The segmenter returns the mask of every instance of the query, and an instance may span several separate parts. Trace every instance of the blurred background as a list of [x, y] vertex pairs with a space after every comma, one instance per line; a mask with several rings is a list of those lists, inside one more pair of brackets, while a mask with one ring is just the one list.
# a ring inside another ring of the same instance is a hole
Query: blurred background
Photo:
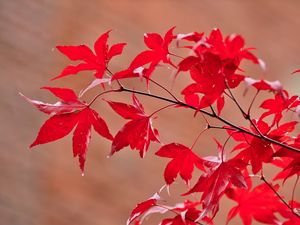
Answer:
[[[57, 101], [47, 91], [39, 90], [40, 86], [54, 86], [71, 87], [78, 91], [86, 86], [93, 78], [92, 74], [84, 73], [52, 82], [48, 81], [60, 72], [70, 62], [53, 48], [57, 45], [75, 45], [84, 43], [91, 46], [98, 36], [109, 29], [115, 29], [111, 34], [110, 43], [128, 42], [123, 55], [113, 60], [111, 65], [113, 71], [124, 69], [135, 55], [144, 49], [143, 32], [157, 32], [162, 34], [172, 26], [177, 25], [175, 33], [185, 33], [196, 31], [209, 33], [212, 28], [219, 27], [224, 34], [238, 33], [244, 36], [248, 46], [257, 48], [256, 54], [267, 63], [267, 71], [263, 74], [258, 68], [247, 63], [243, 67], [247, 74], [272, 80], [280, 79], [284, 86], [293, 94], [299, 94], [300, 75], [289, 75], [294, 70], [300, 68], [300, 21], [299, 17], [300, 1], [295, 0], [285, 1], [248, 1], [170, 0], [132, 1], [96, 0], [83, 1], [79, 0], [0, 0], [0, 85], [1, 123], [0, 136], [1, 151], [0, 158], [0, 225], [70, 225], [109, 225], [124, 224], [135, 204], [148, 198], [164, 184], [162, 172], [168, 161], [153, 156], [159, 145], [152, 144], [146, 158], [141, 160], [136, 152], [125, 149], [108, 159], [107, 156], [110, 150], [110, 142], [94, 134], [88, 152], [85, 176], [81, 176], [77, 159], [72, 158], [71, 135], [64, 139], [28, 150], [40, 127], [47, 118], [18, 96], [18, 91], [31, 98], [51, 102]], [[153, 123], [159, 129], [162, 142], [168, 143], [176, 140], [190, 147], [197, 135], [206, 126], [200, 117], [193, 118], [193, 113], [187, 110], [172, 109], [163, 111]], [[95, 106], [102, 117], [106, 119], [113, 134], [125, 123], [107, 105], [99, 101]], [[208, 137], [212, 135], [224, 141], [223, 132], [210, 131], [201, 137], [195, 148], [200, 155], [214, 154], [216, 146]], [[224, 224], [228, 210], [234, 203], [224, 200], [221, 204], [221, 211], [216, 220], [216, 224]], [[152, 77], [170, 88], [170, 70], [160, 70]], [[154, 110], [162, 103], [146, 98], [140, 98], [149, 113]], [[105, 96], [104, 98], [131, 103], [130, 95]], [[188, 84], [189, 78], [183, 75], [176, 82], [174, 90]], [[281, 192], [290, 197], [292, 178]], [[232, 118], [237, 111], [226, 110], [223, 117]], [[178, 179], [178, 187], [171, 188], [171, 193], [183, 190]], [[93, 90], [86, 95], [86, 100], [90, 100], [97, 90]], [[250, 102], [245, 99], [241, 104], [246, 106]], [[144, 88], [144, 85], [136, 84], [135, 88]], [[231, 224], [241, 224], [238, 218]], [[154, 220], [149, 219], [148, 224], [155, 224]], [[155, 93], [162, 94], [159, 90], [154, 88]], [[242, 90], [238, 90], [237, 96], [241, 95]], [[126, 85], [133, 86], [127, 80]], [[272, 175], [272, 170], [265, 173]], [[295, 194], [299, 197], [299, 191]]]

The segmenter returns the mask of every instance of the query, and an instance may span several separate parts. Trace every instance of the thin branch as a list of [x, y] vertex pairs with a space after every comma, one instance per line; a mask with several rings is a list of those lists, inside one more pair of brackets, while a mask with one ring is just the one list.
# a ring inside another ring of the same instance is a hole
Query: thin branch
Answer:
[[[260, 138], [264, 140], [280, 146], [286, 148], [295, 152], [296, 152], [300, 153], [300, 150], [290, 146], [284, 144], [268, 137], [261, 133], [261, 132], [251, 118], [248, 109], [248, 113], [245, 113], [245, 112], [241, 107], [239, 103], [237, 101], [230, 89], [227, 83], [227, 81], [225, 81], [225, 83], [228, 89], [229, 93], [232, 98], [232, 99], [235, 103], [243, 115], [245, 119], [249, 121], [254, 128], [258, 134], [259, 135], [251, 135], [259, 138]], [[252, 102], [254, 101], [253, 99]], [[258, 92], [257, 93], [258, 95]]]
[[[108, 72], [112, 77], [113, 75], [113, 73], [107, 68], [106, 67], [106, 71], [108, 71]], [[117, 78], [116, 80], [117, 82], [120, 87], [124, 87], [123, 86]]]
[[230, 88], [226, 79], [225, 80], [225, 84], [229, 93], [229, 94], [231, 97], [231, 98], [234, 102], [241, 112], [244, 118], [247, 119], [249, 118], [249, 115], [246, 113], [245, 112], [237, 101], [230, 89]]
[[[184, 103], [183, 102], [170, 99], [160, 96], [145, 92], [133, 90], [134, 89], [130, 89], [123, 87], [121, 91], [123, 91], [138, 94], [154, 98], [158, 99], [172, 103], [195, 110], [197, 110], [197, 108], [191, 105]], [[213, 117], [214, 117], [214, 115], [204, 110], [199, 110], [204, 114]]]
[[249, 116], [249, 118], [251, 114], [250, 113], [252, 107], [256, 98], [258, 95], [260, 91], [261, 90], [257, 90], [256, 94], [253, 96], [255, 97], [253, 97], [248, 109], [247, 113]]
[[[175, 100], [173, 100], [152, 94], [125, 88], [117, 79], [117, 81], [120, 87], [121, 88], [117, 90], [113, 90], [101, 93], [95, 97], [89, 105], [89, 106], [101, 95], [110, 92], [120, 92], [122, 91], [134, 93], [151, 97], [155, 98], [169, 102], [195, 110], [201, 112], [201, 113], [217, 119], [239, 131], [250, 135], [258, 138], [262, 138], [262, 139], [272, 143], [288, 149], [295, 152], [300, 153], [300, 150], [291, 146], [286, 145], [270, 138], [262, 134], [255, 124], [253, 122], [249, 114], [246, 114], [237, 101], [234, 96], [229, 87], [227, 83], [227, 81], [225, 81], [225, 83], [229, 92], [229, 97], [233, 100], [240, 110], [245, 118], [250, 121], [251, 124], [255, 129], [258, 133], [258, 135], [255, 134], [239, 127], [222, 118], [217, 115], [212, 106], [210, 106], [212, 113], [210, 113], [202, 109], [200, 109], [200, 110], [195, 107], [180, 101], [167, 89], [157, 82], [149, 78], [145, 78], [147, 79], [163, 89], [169, 93], [174, 99]], [[113, 74], [107, 67], [107, 71], [112, 75]]]
[[205, 129], [200, 132], [197, 136], [195, 140], [190, 148], [192, 150], [199, 139], [202, 134], [203, 133], [209, 129], [207, 126]]
[[172, 106], [177, 105], [173, 103], [168, 105], [167, 105], [161, 108], [160, 108], [149, 115], [149, 117], [151, 117], [155, 114], [163, 110]]
[[234, 134], [239, 132], [240, 131], [235, 131], [231, 133], [228, 137], [224, 143], [222, 147], [221, 158], [222, 162], [224, 162], [224, 153], [225, 147], [228, 142], [230, 139]]
[[121, 92], [123, 88], [122, 87], [118, 89], [116, 89], [108, 90], [100, 93], [94, 97], [90, 103], [89, 102], [88, 107], [89, 107], [101, 96], [108, 93], [115, 92]]
[[261, 180], [269, 187], [280, 200], [280, 201], [290, 209], [292, 213], [300, 219], [300, 215], [294, 211], [294, 209], [287, 203], [285, 199], [283, 199], [280, 195], [274, 188], [264, 177], [265, 176], [261, 176]]
[[[95, 96], [93, 100], [88, 104], [88, 106], [92, 105], [98, 97], [104, 94], [112, 92], [126, 92], [138, 94], [158, 99], [175, 104], [179, 106], [181, 106], [192, 109], [196, 111], [198, 111], [206, 115], [217, 119], [230, 127], [235, 130], [249, 135], [258, 138], [260, 138], [273, 144], [275, 144], [282, 147], [300, 154], [300, 150], [296, 148], [277, 141], [261, 134], [257, 134], [253, 133], [234, 124], [219, 116], [213, 111], [211, 113], [202, 109], [198, 109], [195, 107], [191, 105], [187, 104], [183, 102], [170, 99], [160, 96], [149, 93], [144, 92], [126, 88], [122, 86], [121, 85], [119, 89], [117, 89], [109, 90], [101, 93]], [[256, 127], [254, 123], [254, 128]], [[213, 110], [212, 106], [211, 109]]]
[[179, 102], [179, 101], [174, 94], [173, 94], [166, 88], [157, 82], [150, 78], [145, 76], [143, 76], [145, 79], [150, 81], [167, 92], [172, 98], [178, 102]]
[[260, 138], [271, 143], [282, 147], [300, 154], [300, 149], [293, 147], [277, 141], [266, 136], [254, 133], [253, 133], [234, 124], [219, 116], [213, 111], [213, 113], [211, 113], [202, 109], [197, 109], [197, 108], [193, 106], [180, 101], [177, 101], [163, 97], [149, 93], [144, 92], [126, 88], [122, 87], [118, 90], [133, 93], [134, 93], [146, 96], [151, 97], [165, 101], [176, 104], [179, 106], [181, 106], [195, 110], [201, 112], [206, 115], [217, 119], [227, 125], [241, 132], [257, 138]]
[[230, 130], [239, 132], [241, 131], [238, 131], [238, 130], [234, 128], [221, 126], [217, 126], [211, 125], [209, 123], [208, 127], [210, 130], [210, 128], [215, 129], [226, 130]]
[[169, 53], [169, 55], [171, 55], [181, 59], [184, 59], [184, 57], [178, 55], [173, 53]]

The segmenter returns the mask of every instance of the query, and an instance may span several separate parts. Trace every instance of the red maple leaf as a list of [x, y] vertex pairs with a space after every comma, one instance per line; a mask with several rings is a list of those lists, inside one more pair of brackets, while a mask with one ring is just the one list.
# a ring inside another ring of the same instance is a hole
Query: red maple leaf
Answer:
[[65, 113], [69, 113], [86, 108], [86, 104], [83, 103], [79, 101], [76, 95], [73, 90], [65, 88], [42, 87], [41, 89], [49, 90], [52, 93], [56, 96], [62, 100], [53, 104], [45, 103], [37, 100], [33, 100], [27, 97], [20, 93], [21, 96], [27, 101], [32, 104], [38, 109], [43, 112], [47, 114], [53, 115], [57, 115]]
[[143, 107], [134, 94], [132, 97], [133, 101], [133, 105], [129, 105], [124, 103], [117, 102], [107, 101], [114, 111], [118, 113], [121, 116], [126, 119], [130, 119], [130, 121], [124, 125], [120, 131], [116, 135], [112, 143], [111, 155], [129, 145], [131, 149], [136, 149], [140, 151], [140, 156], [143, 158], [145, 154], [149, 147], [150, 141], [159, 142], [157, 130], [152, 127], [152, 121], [151, 117], [145, 114]]
[[[200, 33], [196, 32], [190, 32], [192, 33], [182, 34], [177, 34], [176, 37], [177, 43], [177, 47], [181, 47], [179, 45], [179, 41], [184, 40], [193, 42], [197, 43], [197, 42], [201, 41], [202, 38], [203, 40], [204, 32]], [[192, 49], [194, 47], [190, 45], [186, 46], [183, 47], [186, 48]]]
[[156, 33], [148, 33], [144, 34], [144, 41], [146, 45], [150, 50], [147, 50], [140, 53], [132, 62], [130, 66], [130, 68], [137, 68], [146, 64], [151, 63], [150, 68], [155, 66], [161, 61], [173, 65], [170, 60], [169, 50], [169, 46], [174, 38], [173, 31], [175, 27], [173, 27], [167, 31], [164, 37]]
[[[259, 172], [262, 168], [263, 162], [267, 163], [272, 160], [273, 150], [271, 143], [260, 138], [254, 137], [250, 135], [238, 132], [228, 131], [229, 134], [237, 141], [241, 143], [236, 146], [233, 151], [239, 150], [240, 151], [234, 158], [238, 159], [242, 159], [246, 163], [250, 162], [252, 166], [252, 172], [255, 174]], [[268, 124], [261, 120], [257, 121], [253, 120], [253, 122], [257, 127], [258, 130], [264, 135], [268, 136], [267, 133], [271, 130]], [[257, 133], [256, 129], [252, 126], [250, 132]]]
[[[134, 221], [138, 223], [136, 224], [140, 224], [137, 218], [152, 208], [157, 205], [157, 202], [160, 198], [161, 197], [157, 194], [155, 194], [147, 200], [140, 203], [135, 207], [131, 213], [131, 214], [126, 224], [128, 225]], [[163, 208], [162, 210], [164, 210]]]
[[260, 118], [261, 119], [262, 119], [270, 115], [274, 115], [273, 122], [274, 123], [278, 124], [280, 120], [282, 117], [282, 113], [285, 111], [290, 110], [297, 107], [300, 103], [299, 98], [298, 96], [293, 96], [289, 97], [287, 92], [286, 91], [282, 91], [282, 92], [277, 93], [274, 98], [275, 99], [268, 99], [263, 102], [260, 106], [262, 108], [268, 110], [268, 111], [263, 113]]
[[[143, 75], [147, 78], [149, 78], [156, 67], [160, 62], [166, 63], [176, 67], [171, 61], [170, 59], [169, 46], [173, 40], [176, 36], [173, 35], [173, 31], [175, 27], [173, 27], [167, 31], [164, 37], [156, 33], [146, 33], [144, 36], [144, 41], [146, 45], [150, 50], [146, 50], [137, 55], [133, 60], [130, 65], [128, 69], [118, 72], [113, 75], [112, 80], [133, 77], [138, 77], [143, 70]], [[151, 65], [146, 69], [142, 68], [149, 63]]]
[[[187, 200], [183, 203], [177, 204], [173, 207], [166, 207], [171, 211], [177, 213], [178, 215], [172, 218], [168, 218], [164, 219], [161, 223], [161, 225], [195, 225], [199, 224], [200, 217], [201, 215], [201, 211], [196, 208], [196, 207], [202, 203], [198, 202], [192, 202], [188, 200]], [[206, 216], [200, 220], [207, 223], [206, 224], [214, 225], [213, 224], [212, 219]]]
[[107, 44], [108, 39], [110, 30], [101, 35], [96, 41], [94, 45], [94, 49], [95, 53], [86, 45], [71, 46], [57, 46], [56, 48], [62, 53], [67, 56], [70, 60], [75, 61], [83, 61], [77, 65], [70, 65], [64, 68], [62, 72], [59, 75], [52, 79], [53, 80], [74, 74], [76, 74], [81, 71], [90, 70], [95, 71], [95, 77], [101, 79], [103, 76], [109, 62], [113, 57], [122, 53], [123, 49], [126, 44], [122, 43], [115, 44], [110, 47]]
[[187, 195], [196, 192], [202, 192], [201, 200], [203, 204], [204, 211], [202, 213], [202, 217], [206, 215], [211, 210], [214, 216], [218, 210], [219, 201], [225, 190], [232, 184], [240, 188], [247, 188], [247, 185], [245, 181], [244, 177], [241, 172], [246, 166], [246, 165], [242, 160], [238, 159], [232, 159], [228, 161], [224, 162], [225, 161], [218, 162], [214, 160], [210, 161], [206, 159], [208, 163], [205, 163], [210, 167], [209, 171], [201, 175], [196, 184], [186, 193], [183, 195]]
[[293, 212], [290, 210], [286, 210], [286, 208], [282, 209], [279, 213], [285, 218], [288, 219], [281, 224], [283, 225], [300, 225], [300, 220], [298, 215], [297, 217], [294, 213], [298, 214], [299, 216], [300, 203], [294, 200], [290, 200], [292, 201], [289, 201], [289, 204], [293, 210]]
[[[181, 92], [185, 97], [186, 102], [200, 109], [210, 105], [217, 101], [219, 114], [224, 104], [224, 100], [222, 96], [226, 88], [234, 88], [238, 86], [244, 78], [244, 76], [236, 73], [241, 61], [244, 59], [248, 59], [257, 64], [259, 63], [259, 60], [251, 53], [249, 48], [244, 48], [244, 41], [242, 37], [238, 35], [232, 35], [225, 38], [224, 39], [219, 29], [214, 29], [208, 37], [204, 37], [200, 35], [191, 34], [186, 37], [192, 37], [192, 41], [198, 40], [192, 48], [195, 56], [188, 56], [181, 61], [178, 66], [178, 72], [183, 71], [190, 71], [191, 78], [196, 82], [189, 85]], [[199, 99], [198, 94], [204, 95]]]
[[[227, 223], [232, 219], [238, 214], [242, 220], [244, 225], [252, 225], [252, 218], [259, 222], [276, 225], [279, 224], [279, 221], [275, 215], [276, 212], [289, 210], [279, 199], [271, 189], [264, 183], [251, 190], [251, 186], [249, 189], [242, 189], [238, 188], [236, 189], [230, 188], [226, 190], [226, 193], [229, 198], [239, 203], [238, 205], [232, 208], [229, 212], [227, 218]], [[273, 188], [278, 191], [279, 185], [273, 186]]]
[[183, 145], [175, 143], [173, 143], [162, 146], [155, 154], [161, 157], [163, 157], [172, 158], [172, 159], [167, 165], [164, 172], [164, 177], [167, 184], [168, 185], [172, 184], [177, 176], [177, 174], [180, 174], [181, 178], [188, 184], [192, 177], [192, 173], [194, 169], [194, 165], [195, 166], [201, 170], [204, 170], [203, 164], [203, 160], [195, 154], [193, 153], [191, 149]]
[[79, 156], [80, 167], [83, 173], [86, 158], [86, 154], [91, 135], [91, 127], [93, 126], [96, 132], [102, 136], [110, 140], [113, 139], [104, 120], [98, 115], [98, 113], [85, 104], [80, 102], [73, 90], [64, 88], [58, 88], [44, 87], [48, 90], [61, 99], [62, 101], [55, 104], [50, 104], [41, 102], [27, 98], [26, 99], [41, 111], [45, 113], [53, 115], [43, 124], [34, 142], [30, 146], [30, 148], [40, 144], [44, 144], [50, 142], [63, 138], [67, 135], [76, 127], [73, 136], [73, 153], [74, 157]]
[[248, 77], [245, 77], [244, 81], [247, 86], [245, 93], [247, 92], [249, 86], [253, 86], [254, 87], [259, 91], [263, 90], [266, 91], [277, 92], [281, 92], [282, 90], [282, 85], [278, 80], [274, 81], [262, 80], [256, 80], [252, 78]]
[[[283, 179], [284, 182], [290, 177], [294, 175], [300, 176], [300, 158], [299, 153], [293, 152], [285, 148], [280, 148], [279, 150], [275, 152], [273, 156], [276, 157], [281, 157], [277, 160], [273, 160], [273, 164], [283, 169], [282, 171], [278, 173], [274, 179], [274, 180], [279, 179]], [[300, 134], [299, 136], [295, 138], [294, 143], [289, 146], [291, 146], [299, 149], [300, 147]]]

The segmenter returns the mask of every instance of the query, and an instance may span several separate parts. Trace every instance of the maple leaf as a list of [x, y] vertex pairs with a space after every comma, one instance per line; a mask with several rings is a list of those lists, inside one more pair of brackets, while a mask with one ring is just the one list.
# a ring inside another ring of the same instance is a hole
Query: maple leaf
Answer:
[[[244, 225], [252, 225], [252, 218], [259, 222], [268, 224], [272, 224], [276, 225], [280, 223], [278, 219], [275, 215], [276, 212], [282, 211], [286, 211], [287, 207], [283, 204], [271, 189], [264, 183], [260, 185], [251, 190], [250, 189], [244, 189], [236, 188], [238, 189], [228, 188], [226, 191], [226, 195], [231, 199], [239, 203], [229, 211], [227, 218], [227, 223], [232, 219], [238, 214], [242, 220]], [[279, 184], [272, 187], [276, 190], [278, 190]]]
[[[228, 130], [228, 133], [237, 141], [241, 143], [236, 146], [232, 151], [241, 151], [233, 158], [241, 159], [245, 162], [250, 162], [252, 168], [252, 172], [255, 174], [259, 172], [262, 168], [263, 162], [267, 163], [272, 160], [273, 150], [271, 143], [260, 138], [254, 137], [250, 135], [242, 133], [232, 131]], [[253, 122], [257, 127], [257, 128], [263, 135], [268, 136], [267, 134], [270, 130], [268, 124], [261, 120], [257, 121], [253, 120]], [[252, 126], [250, 132], [257, 133], [256, 129]]]
[[[131, 213], [131, 214], [126, 224], [128, 225], [134, 221], [137, 221], [137, 218], [152, 208], [157, 205], [157, 201], [161, 198], [160, 197], [157, 193], [155, 194], [147, 200], [140, 203], [135, 207]], [[140, 224], [140, 221], [138, 221], [138, 224]]]
[[287, 220], [282, 223], [282, 225], [300, 225], [300, 221], [299, 216], [298, 216], [293, 213], [295, 213], [299, 215], [299, 211], [298, 210], [300, 207], [300, 203], [294, 200], [290, 200], [292, 201], [289, 201], [289, 204], [293, 210], [293, 212], [290, 210], [288, 210], [285, 208], [281, 210], [280, 211], [279, 213]]
[[[179, 41], [184, 40], [193, 42], [198, 43], [202, 40], [204, 36], [204, 32], [200, 33], [196, 32], [190, 32], [192, 33], [182, 34], [177, 34], [176, 37], [177, 43], [177, 47], [181, 47], [179, 45]], [[190, 45], [186, 46], [182, 46], [185, 48], [187, 48], [191, 49], [194, 47]]]
[[[300, 176], [300, 161], [299, 157], [294, 159], [292, 159], [288, 157], [283, 156], [278, 159], [274, 160], [273, 159], [272, 164], [280, 168], [282, 168], [282, 171], [281, 171], [272, 179], [275, 180], [283, 179], [283, 184], [284, 184], [286, 180], [296, 174], [298, 176]], [[283, 157], [285, 158], [282, 158]]]
[[53, 94], [62, 100], [53, 104], [45, 103], [37, 100], [33, 100], [25, 96], [21, 93], [19, 93], [25, 100], [32, 104], [39, 110], [47, 114], [53, 115], [57, 115], [65, 113], [69, 113], [84, 109], [86, 106], [85, 104], [79, 101], [76, 95], [73, 90], [66, 88], [64, 88], [42, 87], [42, 89], [48, 90]]
[[240, 188], [247, 188], [247, 185], [245, 181], [244, 177], [240, 171], [245, 168], [246, 164], [242, 160], [238, 159], [231, 159], [225, 162], [223, 161], [219, 162], [219, 163], [214, 160], [210, 162], [208, 159], [204, 159], [208, 161], [207, 165], [211, 166], [210, 167], [209, 171], [201, 175], [196, 183], [188, 192], [182, 195], [187, 195], [196, 192], [202, 192], [201, 200], [203, 203], [204, 212], [203, 210], [201, 217], [205, 216], [211, 210], [214, 216], [217, 213], [219, 201], [225, 190], [232, 184]]
[[[200, 217], [201, 213], [201, 211], [196, 208], [196, 207], [202, 203], [198, 202], [192, 202], [188, 200], [187, 200], [183, 203], [176, 204], [174, 207], [165, 207], [167, 208], [171, 211], [176, 213], [179, 214], [172, 218], [167, 218], [163, 220], [160, 224], [161, 225], [195, 225], [199, 224]], [[212, 219], [206, 216], [205, 217], [200, 220], [208, 224], [213, 225]]]
[[222, 62], [220, 56], [210, 53], [212, 52], [207, 52], [202, 55], [198, 57], [192, 57], [184, 59], [179, 65], [179, 69], [184, 70], [189, 70], [191, 78], [196, 82], [193, 83], [184, 88], [181, 93], [185, 96], [186, 101], [188, 102], [190, 97], [198, 93], [202, 94], [201, 100], [198, 104], [199, 109], [206, 107], [212, 104], [216, 101], [222, 102], [224, 99], [222, 96], [226, 88], [233, 88], [237, 87], [244, 78], [244, 76], [234, 73], [237, 68], [234, 64], [231, 65], [226, 62]]
[[27, 98], [26, 99], [41, 111], [45, 113], [53, 115], [42, 125], [34, 142], [30, 146], [30, 148], [40, 144], [44, 144], [50, 142], [63, 138], [71, 132], [75, 128], [73, 135], [73, 153], [74, 157], [79, 157], [80, 169], [84, 172], [87, 148], [91, 137], [91, 127], [93, 126], [95, 131], [102, 136], [110, 140], [113, 139], [104, 120], [100, 117], [97, 112], [92, 109], [87, 105], [79, 101], [75, 93], [71, 89], [61, 88], [44, 87], [62, 100], [63, 101], [52, 105]]
[[278, 124], [280, 120], [282, 117], [282, 113], [285, 111], [290, 110], [293, 108], [297, 107], [300, 103], [298, 96], [292, 96], [289, 98], [288, 94], [286, 91], [284, 91], [277, 93], [274, 98], [275, 99], [268, 99], [263, 102], [260, 106], [261, 108], [269, 110], [268, 111], [263, 113], [260, 118], [260, 120], [270, 115], [274, 115], [273, 122], [274, 123]]
[[[112, 76], [112, 80], [139, 76], [140, 72], [139, 73], [139, 68], [143, 68], [143, 75], [147, 78], [149, 78], [156, 67], [161, 61], [164, 63], [170, 64], [171, 66], [176, 67], [170, 60], [169, 46], [174, 38], [173, 31], [175, 27], [173, 27], [167, 31], [164, 37], [156, 33], [146, 33], [144, 36], [144, 41], [146, 45], [150, 50], [146, 50], [137, 55], [133, 60], [130, 65], [128, 69], [116, 73]], [[144, 65], [150, 64], [149, 67], [144, 69]]]
[[173, 218], [167, 218], [163, 220], [160, 224], [161, 225], [196, 225], [200, 223], [196, 222], [196, 220], [197, 220], [201, 212], [201, 211], [194, 208], [190, 209], [188, 209], [183, 213], [185, 214], [178, 215]]
[[149, 147], [150, 141], [159, 142], [157, 130], [152, 127], [152, 121], [151, 117], [145, 114], [143, 107], [136, 97], [132, 94], [133, 104], [134, 105], [130, 105], [118, 102], [107, 101], [111, 108], [121, 116], [125, 119], [130, 119], [130, 121], [125, 124], [122, 128], [116, 135], [112, 143], [112, 147], [110, 155], [111, 155], [129, 145], [131, 149], [136, 149], [140, 152], [140, 156], [143, 158], [145, 154]]
[[140, 53], [132, 62], [130, 66], [130, 68], [137, 68], [146, 64], [151, 63], [150, 68], [156, 66], [161, 60], [165, 63], [170, 63], [168, 64], [173, 65], [170, 60], [169, 56], [169, 52], [168, 48], [172, 41], [175, 37], [173, 34], [173, 31], [175, 27], [173, 27], [167, 31], [164, 37], [161, 37], [159, 34], [155, 33], [148, 33], [144, 34], [144, 41], [146, 45], [150, 50], [147, 50]]
[[[183, 39], [190, 40], [196, 42], [194, 46], [188, 46], [188, 48], [192, 48], [194, 55], [184, 58], [178, 65], [178, 70], [177, 74], [181, 71], [190, 71], [191, 78], [196, 82], [187, 86], [182, 92], [185, 97], [186, 103], [191, 104], [199, 109], [212, 105], [217, 100], [218, 112], [219, 115], [224, 105], [224, 99], [222, 95], [227, 88], [235, 88], [244, 80], [244, 76], [236, 73], [242, 60], [245, 59], [249, 60], [256, 64], [260, 64], [260, 60], [251, 53], [249, 48], [244, 48], [245, 43], [242, 37], [238, 35], [233, 35], [225, 37], [224, 39], [219, 29], [214, 29], [207, 38], [202, 35], [204, 34], [192, 33], [180, 38]], [[202, 94], [201, 99], [197, 99], [197, 94]]]
[[[228, 132], [234, 139], [240, 143], [233, 148], [233, 151], [241, 151], [233, 158], [238, 158], [250, 163], [252, 166], [252, 172], [255, 174], [259, 172], [262, 168], [263, 163], [267, 163], [271, 162], [274, 155], [274, 149], [278, 149], [278, 146], [274, 146], [269, 142], [257, 137], [254, 137], [250, 135], [238, 132], [235, 132], [228, 130]], [[288, 135], [288, 133], [293, 131], [298, 122], [294, 121], [282, 124], [276, 128], [271, 130], [271, 127], [267, 123], [260, 119], [257, 121], [253, 119], [253, 122], [258, 130], [259, 130], [261, 134], [271, 139], [276, 140], [282, 143], [287, 143], [292, 140]], [[250, 132], [258, 134], [257, 130], [252, 126]], [[248, 131], [245, 127], [244, 129]]]
[[206, 39], [206, 45], [196, 45], [195, 50], [198, 54], [204, 52], [209, 51], [220, 56], [223, 61], [228, 61], [238, 67], [242, 59], [246, 59], [251, 61], [256, 64], [260, 64], [261, 62], [257, 57], [250, 52], [253, 48], [244, 48], [245, 43], [244, 39], [240, 35], [234, 34], [227, 36], [224, 39], [220, 30], [216, 28], [211, 31], [210, 35]]
[[162, 146], [155, 154], [161, 157], [163, 157], [172, 158], [172, 159], [167, 165], [164, 172], [164, 177], [167, 184], [168, 185], [172, 184], [177, 176], [177, 174], [180, 174], [181, 178], [185, 181], [186, 184], [188, 184], [192, 177], [192, 173], [194, 169], [194, 165], [195, 166], [201, 170], [204, 170], [203, 164], [203, 160], [195, 154], [193, 153], [191, 149], [183, 145], [175, 143], [173, 143]]
[[209, 106], [221, 96], [226, 87], [225, 85], [224, 76], [220, 74], [221, 64], [219, 57], [209, 53], [204, 55], [203, 65], [199, 65], [195, 66], [190, 69], [190, 74], [192, 78], [196, 83], [189, 84], [182, 92], [182, 94], [185, 95], [185, 98], [189, 98], [189, 96], [198, 93], [204, 94], [203, 95], [200, 102], [198, 108], [200, 109]]
[[278, 80], [274, 81], [262, 80], [256, 80], [252, 78], [248, 77], [245, 77], [244, 81], [247, 86], [247, 87], [245, 91], [245, 94], [250, 86], [256, 87], [255, 88], [260, 91], [263, 90], [265, 90], [275, 92], [281, 92], [282, 90], [282, 85]]
[[[284, 182], [290, 177], [294, 175], [300, 176], [300, 158], [299, 153], [293, 152], [285, 148], [280, 148], [279, 150], [275, 152], [273, 156], [276, 157], [280, 157], [278, 160], [271, 162], [275, 165], [284, 169], [276, 175], [274, 179], [275, 180], [279, 179], [283, 179]], [[300, 148], [300, 134], [296, 139], [295, 137], [294, 143], [289, 146], [291, 146], [296, 148]]]
[[239, 35], [233, 34], [224, 38], [220, 30], [216, 28], [211, 31], [211, 32], [207, 37], [202, 33], [194, 32], [187, 34], [181, 34], [177, 35], [177, 40], [185, 40], [195, 42], [194, 46], [186, 46], [187, 48], [191, 48], [197, 56], [210, 52], [214, 54], [219, 56], [223, 62], [229, 62], [233, 64], [238, 67], [242, 59], [246, 59], [251, 61], [256, 64], [260, 64], [263, 62], [250, 52], [253, 48], [244, 48], [245, 43], [244, 39]]
[[52, 79], [53, 80], [63, 77], [79, 73], [79, 72], [89, 70], [95, 71], [94, 76], [100, 80], [103, 76], [109, 62], [113, 57], [122, 53], [123, 49], [126, 44], [122, 43], [115, 44], [110, 47], [107, 44], [108, 39], [110, 31], [107, 31], [99, 37], [96, 41], [94, 45], [94, 49], [95, 53], [86, 45], [71, 46], [57, 46], [56, 48], [62, 53], [67, 56], [70, 60], [75, 61], [83, 61], [77, 65], [70, 65], [64, 68], [62, 72], [59, 75]]

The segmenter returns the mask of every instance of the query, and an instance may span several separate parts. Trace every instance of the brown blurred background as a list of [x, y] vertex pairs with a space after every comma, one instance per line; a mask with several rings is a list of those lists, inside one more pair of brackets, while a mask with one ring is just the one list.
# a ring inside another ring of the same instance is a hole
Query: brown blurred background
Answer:
[[[296, 75], [292, 77], [289, 72], [300, 68], [300, 21], [299, 17], [300, 1], [295, 0], [285, 1], [233, 1], [171, 0], [167, 1], [109, 0], [70, 1], [64, 0], [0, 0], [0, 64], [1, 68], [0, 85], [1, 123], [0, 136], [0, 224], [7, 225], [109, 225], [124, 224], [131, 210], [136, 203], [149, 197], [163, 185], [162, 171], [167, 161], [158, 159], [152, 155], [158, 146], [154, 144], [145, 159], [141, 160], [136, 152], [125, 149], [110, 159], [106, 159], [111, 143], [95, 135], [89, 147], [85, 176], [81, 177], [77, 159], [72, 159], [71, 137], [38, 147], [29, 152], [28, 147], [35, 137], [39, 128], [47, 117], [20, 98], [17, 92], [22, 92], [29, 97], [50, 102], [57, 100], [38, 88], [46, 85], [71, 87], [79, 90], [87, 85], [92, 79], [92, 75], [71, 76], [52, 83], [48, 80], [58, 74], [69, 61], [53, 49], [56, 45], [74, 45], [84, 43], [91, 45], [100, 34], [112, 28], [110, 43], [117, 42], [129, 42], [123, 55], [112, 62], [112, 69], [116, 71], [126, 67], [134, 55], [145, 48], [143, 42], [143, 33], [148, 32], [163, 33], [173, 25], [177, 26], [175, 33], [185, 33], [197, 30], [208, 32], [215, 27], [220, 27], [225, 34], [238, 33], [244, 35], [248, 46], [257, 46], [257, 53], [267, 64], [267, 72], [263, 75], [270, 80], [280, 79], [286, 88], [294, 94], [299, 94], [300, 77]], [[186, 111], [170, 110], [161, 112], [154, 125], [160, 129], [162, 142], [167, 143], [177, 140], [189, 146], [205, 125], [200, 118], [192, 118], [192, 112]], [[114, 134], [125, 122], [118, 117], [105, 105], [100, 103], [95, 105], [99, 112], [107, 121]], [[196, 147], [198, 152], [203, 155], [214, 151], [215, 145], [208, 138], [213, 132], [203, 135]], [[216, 224], [224, 224], [230, 202], [222, 201], [220, 214], [217, 218]], [[141, 98], [148, 112], [157, 108], [157, 101]], [[263, 74], [255, 68], [245, 64], [244, 69], [251, 75], [259, 77]], [[157, 74], [153, 78], [170, 87], [169, 71], [164, 71], [165, 75], [161, 80]], [[188, 83], [188, 76], [182, 76], [176, 83], [177, 87]], [[129, 101], [129, 95], [106, 97], [120, 101]], [[234, 112], [226, 111], [224, 115], [231, 119]], [[215, 136], [222, 140], [222, 132], [215, 132]], [[290, 186], [282, 191], [290, 196]], [[95, 92], [91, 91], [86, 98], [90, 100]], [[232, 224], [241, 224], [237, 218]], [[154, 220], [149, 220], [149, 224], [154, 224]], [[286, 184], [291, 185], [294, 180]]]

